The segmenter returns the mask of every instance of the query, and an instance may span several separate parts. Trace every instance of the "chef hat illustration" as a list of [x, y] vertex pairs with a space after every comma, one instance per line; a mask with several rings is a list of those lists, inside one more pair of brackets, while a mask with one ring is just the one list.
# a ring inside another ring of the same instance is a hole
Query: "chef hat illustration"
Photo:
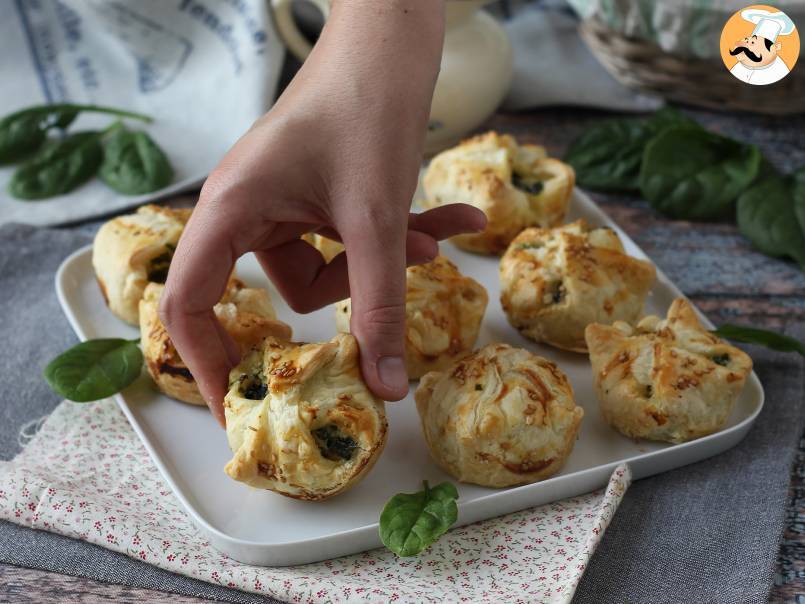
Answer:
[[756, 35], [767, 39], [774, 42], [779, 35], [788, 35], [792, 33], [795, 27], [793, 22], [787, 15], [782, 12], [773, 12], [762, 9], [748, 9], [741, 12], [742, 18], [752, 23], [756, 24], [752, 35]]

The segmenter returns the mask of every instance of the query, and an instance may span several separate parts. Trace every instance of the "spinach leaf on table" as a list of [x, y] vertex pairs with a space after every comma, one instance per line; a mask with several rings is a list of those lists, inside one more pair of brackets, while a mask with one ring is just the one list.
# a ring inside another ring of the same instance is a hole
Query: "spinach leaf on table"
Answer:
[[444, 482], [431, 489], [425, 480], [423, 490], [412, 494], [400, 493], [392, 497], [385, 506], [380, 517], [379, 529], [381, 540], [386, 547], [401, 557], [413, 556], [421, 552], [437, 540], [456, 522], [458, 512], [456, 502], [458, 495], [456, 487], [448, 482]]
[[152, 118], [136, 113], [112, 108], [93, 105], [63, 104], [54, 104], [29, 107], [13, 113], [0, 120], [0, 165], [18, 162], [23, 160], [42, 147], [46, 140], [48, 131], [53, 128], [66, 129], [81, 112], [92, 112], [110, 114], [150, 122]]
[[100, 139], [102, 133], [95, 131], [77, 132], [59, 140], [48, 141], [40, 152], [14, 172], [8, 185], [8, 191], [14, 197], [26, 200], [36, 200], [63, 194], [76, 188], [94, 176], [100, 166], [103, 155]]
[[573, 166], [579, 185], [593, 190], [635, 192], [639, 191], [639, 176], [645, 148], [649, 141], [665, 129], [676, 126], [698, 127], [697, 123], [680, 112], [667, 107], [648, 119], [625, 119], [609, 120], [589, 129], [572, 143], [565, 156], [565, 161]]
[[144, 194], [158, 190], [170, 184], [173, 178], [173, 169], [166, 155], [146, 133], [141, 131], [132, 131], [120, 126], [111, 131], [103, 144], [103, 159], [98, 176], [103, 182], [116, 191], [128, 195]]
[[746, 343], [760, 345], [770, 349], [785, 352], [796, 352], [805, 357], [805, 344], [794, 338], [770, 331], [730, 324], [723, 324], [716, 329], [712, 333], [720, 337], [731, 340]]
[[51, 361], [44, 370], [44, 377], [54, 391], [69, 400], [76, 402], [88, 402], [106, 398], [121, 391], [135, 380], [140, 375], [143, 364], [143, 357], [136, 341], [121, 339], [97, 339], [84, 342], [66, 351]]
[[737, 203], [737, 221], [740, 232], [751, 241], [758, 250], [770, 256], [776, 257], [787, 256], [795, 259], [805, 270], [805, 231], [801, 222], [805, 215], [805, 191], [800, 192], [799, 212], [795, 195], [796, 188], [805, 189], [805, 182], [798, 183], [797, 177], [774, 175], [764, 177], [740, 196]]
[[673, 127], [662, 132], [647, 145], [640, 173], [640, 187], [643, 195], [655, 209], [668, 216], [677, 219], [704, 220], [718, 217], [726, 213], [736, 199], [752, 182], [758, 174], [762, 160], [760, 152], [756, 146], [744, 144], [702, 129], [686, 127]]

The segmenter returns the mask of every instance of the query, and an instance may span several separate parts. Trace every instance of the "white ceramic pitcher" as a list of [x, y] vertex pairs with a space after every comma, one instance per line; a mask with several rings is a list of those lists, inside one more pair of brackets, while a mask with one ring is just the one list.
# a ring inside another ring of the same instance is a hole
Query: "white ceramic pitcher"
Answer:
[[[512, 72], [512, 48], [504, 28], [490, 15], [481, 9], [489, 0], [446, 0], [446, 33], [440, 73], [436, 84], [431, 110], [426, 141], [426, 152], [433, 153], [455, 143], [468, 132], [481, 124], [499, 105], [509, 88]], [[311, 51], [311, 45], [299, 30], [292, 13], [292, 0], [271, 0], [277, 30], [289, 50], [298, 58], [303, 61]], [[309, 0], [327, 19], [330, 9], [329, 0]]]

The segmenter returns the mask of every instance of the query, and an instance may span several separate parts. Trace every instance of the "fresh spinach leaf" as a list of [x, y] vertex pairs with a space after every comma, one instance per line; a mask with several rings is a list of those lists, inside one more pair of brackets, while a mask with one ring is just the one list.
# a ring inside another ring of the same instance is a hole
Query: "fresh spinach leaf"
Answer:
[[740, 232], [751, 241], [757, 249], [767, 255], [776, 257], [787, 256], [796, 260], [805, 271], [805, 230], [798, 218], [805, 218], [805, 200], [800, 200], [798, 212], [795, 191], [798, 186], [796, 176], [783, 176], [775, 174], [764, 178], [745, 191], [738, 199], [736, 216]]
[[599, 191], [619, 191], [634, 192], [639, 191], [639, 176], [645, 147], [651, 139], [664, 130], [676, 126], [698, 127], [697, 123], [680, 112], [670, 108], [666, 108], [656, 113], [651, 119], [620, 119], [606, 121], [589, 129], [572, 143], [565, 156], [565, 161], [573, 166], [580, 186]]
[[44, 370], [44, 377], [54, 391], [67, 399], [77, 402], [87, 402], [102, 399], [119, 392], [133, 382], [140, 375], [143, 363], [143, 357], [136, 341], [121, 339], [97, 339], [84, 342], [66, 351], [51, 361]]
[[458, 512], [456, 502], [458, 492], [455, 486], [448, 482], [444, 482], [431, 489], [425, 480], [423, 490], [413, 494], [401, 493], [394, 496], [386, 503], [380, 518], [379, 530], [381, 539], [385, 546], [398, 555], [404, 557], [416, 555], [428, 547], [440, 537], [456, 522]]
[[104, 142], [104, 154], [98, 177], [114, 190], [127, 195], [138, 195], [152, 192], [168, 186], [173, 178], [173, 169], [166, 155], [146, 133], [141, 131], [131, 131], [121, 126], [112, 130]]
[[723, 324], [716, 329], [712, 333], [720, 337], [731, 340], [746, 343], [760, 345], [773, 350], [784, 352], [796, 352], [805, 357], [805, 343], [794, 338], [770, 331], [731, 324]]
[[36, 200], [63, 194], [75, 189], [95, 175], [101, 163], [103, 155], [100, 139], [101, 133], [94, 131], [86, 131], [73, 134], [59, 140], [48, 141], [40, 152], [14, 172], [8, 185], [8, 191], [13, 197], [26, 200]]
[[640, 173], [640, 187], [643, 195], [655, 209], [672, 218], [698, 220], [716, 218], [725, 213], [736, 199], [752, 182], [758, 174], [761, 163], [761, 154], [757, 147], [744, 144], [701, 129], [678, 126], [663, 131], [648, 144], [645, 150]]
[[46, 140], [48, 130], [53, 128], [66, 129], [81, 112], [98, 112], [132, 118], [150, 122], [151, 118], [140, 114], [112, 108], [93, 105], [61, 104], [28, 107], [13, 113], [0, 120], [0, 165], [22, 161], [42, 146]]

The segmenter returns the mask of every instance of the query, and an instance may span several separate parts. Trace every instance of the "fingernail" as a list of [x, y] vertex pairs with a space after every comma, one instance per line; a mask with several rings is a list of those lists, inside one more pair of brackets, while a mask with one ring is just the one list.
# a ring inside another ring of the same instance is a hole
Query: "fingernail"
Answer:
[[380, 381], [389, 389], [396, 392], [408, 391], [408, 378], [404, 360], [400, 357], [394, 357], [388, 356], [379, 358], [377, 365], [377, 370]]

